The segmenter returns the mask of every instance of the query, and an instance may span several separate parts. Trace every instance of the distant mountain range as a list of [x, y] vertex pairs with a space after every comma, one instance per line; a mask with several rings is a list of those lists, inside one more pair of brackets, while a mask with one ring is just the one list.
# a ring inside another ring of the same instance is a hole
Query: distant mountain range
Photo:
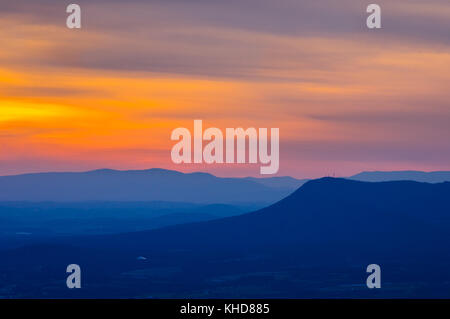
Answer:
[[89, 201], [168, 201], [198, 203], [224, 203], [228, 204], [243, 203], [273, 203], [283, 198], [305, 182], [288, 177], [262, 178], [221, 178], [205, 173], [184, 173], [156, 168], [147, 170], [121, 171], [105, 169], [79, 173], [39, 173], [0, 177], [0, 201], [49, 201], [66, 202]]
[[[264, 204], [270, 204], [282, 199], [306, 183], [309, 179], [297, 179], [290, 177], [281, 177], [259, 178], [250, 177], [242, 178], [222, 178], [206, 173], [182, 173], [177, 171], [154, 168], [146, 170], [133, 170], [123, 171], [104, 169], [85, 172], [37, 173], [0, 177], [0, 201], [42, 201], [65, 202], [96, 201], [113, 201], [117, 202], [132, 201], [165, 201], [210, 204], [214, 203], [233, 204], [251, 203]], [[349, 179], [374, 182], [383, 181], [406, 180], [434, 183], [450, 181], [450, 172], [393, 171], [395, 172], [363, 172], [350, 177]]]
[[[450, 182], [433, 184], [404, 181], [372, 183], [332, 178], [323, 178], [308, 182], [286, 198], [266, 208], [243, 215], [205, 222], [174, 226], [155, 230], [122, 234], [69, 238], [7, 251], [0, 253], [0, 272], [5, 280], [3, 286], [7, 293], [21, 297], [38, 296], [55, 297], [178, 297], [186, 298], [245, 297], [307, 297], [393, 297], [450, 298], [450, 195]], [[73, 293], [63, 286], [65, 265], [76, 262], [87, 270], [86, 285], [79, 291]], [[370, 290], [365, 287], [366, 267], [373, 262], [382, 266], [383, 289]]]

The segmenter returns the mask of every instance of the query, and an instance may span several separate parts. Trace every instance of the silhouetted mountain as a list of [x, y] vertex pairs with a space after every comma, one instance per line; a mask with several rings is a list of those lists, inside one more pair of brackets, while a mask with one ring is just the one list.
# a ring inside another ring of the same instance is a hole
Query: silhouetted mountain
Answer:
[[[331, 239], [333, 243], [343, 241], [357, 245], [363, 245], [376, 240], [379, 244], [383, 242], [392, 246], [398, 242], [405, 244], [418, 239], [422, 242], [439, 234], [442, 229], [446, 232], [450, 222], [450, 183], [430, 184], [405, 181], [400, 182], [367, 183], [342, 179], [324, 178], [308, 182], [291, 195], [277, 203], [253, 213], [199, 224], [186, 225], [149, 232], [117, 235], [104, 238], [108, 245], [112, 244], [116, 247], [129, 245], [149, 247], [148, 242], [159, 242], [158, 248], [176, 249], [194, 247], [226, 247], [230, 249], [256, 246], [315, 243], [319, 243]], [[420, 234], [427, 234], [425, 238], [420, 238]]]
[[450, 181], [450, 171], [436, 171], [432, 172], [412, 171], [392, 171], [388, 172], [378, 171], [374, 171], [372, 172], [362, 172], [350, 177], [350, 179], [369, 182], [395, 181], [406, 180], [421, 182], [434, 183], [439, 183], [447, 181]]
[[221, 178], [205, 173], [194, 173], [186, 174], [175, 171], [160, 169], [154, 169], [135, 171], [120, 171], [103, 169], [94, 171], [79, 173], [42, 173], [0, 177], [0, 201], [56, 201], [60, 202], [75, 201], [173, 201], [199, 203], [238, 203], [242, 202], [253, 203], [272, 203], [281, 199], [296, 189], [291, 180], [284, 187], [279, 180], [276, 187], [270, 187], [270, 183], [258, 182], [249, 179], [231, 178]]
[[[138, 296], [207, 297], [450, 297], [450, 233], [450, 183], [431, 184], [406, 181], [370, 183], [342, 179], [325, 178], [308, 182], [288, 197], [266, 208], [239, 216], [205, 222], [175, 226], [157, 230], [115, 235], [70, 238], [53, 243], [7, 251], [0, 254], [0, 272], [7, 281], [8, 292], [17, 296], [40, 296], [45, 291], [46, 296], [83, 297], [134, 297]], [[64, 267], [70, 263], [78, 263], [87, 271], [85, 288], [72, 294], [64, 286]], [[368, 290], [365, 286], [366, 266], [373, 263], [381, 265], [383, 273], [383, 289]], [[139, 256], [145, 256], [146, 262], [135, 260]]]

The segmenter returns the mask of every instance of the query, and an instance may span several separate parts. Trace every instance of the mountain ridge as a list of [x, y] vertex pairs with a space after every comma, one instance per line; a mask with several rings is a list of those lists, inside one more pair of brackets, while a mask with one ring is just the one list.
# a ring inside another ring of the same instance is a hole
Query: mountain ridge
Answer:
[[364, 171], [348, 178], [362, 181], [373, 182], [391, 181], [398, 180], [411, 180], [419, 182], [438, 183], [448, 181], [450, 181], [450, 171], [430, 171], [430, 172], [410, 170], [406, 170], [402, 171]]
[[264, 203], [274, 202], [284, 197], [297, 188], [290, 178], [289, 183], [281, 186], [278, 179], [276, 187], [266, 180], [262, 183], [256, 180], [241, 178], [224, 178], [201, 172], [186, 173], [156, 168], [145, 170], [132, 170], [124, 171], [104, 169], [82, 172], [53, 172], [0, 176], [0, 201], [56, 201], [60, 202], [75, 201], [171, 201], [201, 203], [220, 203], [231, 204], [243, 202]]

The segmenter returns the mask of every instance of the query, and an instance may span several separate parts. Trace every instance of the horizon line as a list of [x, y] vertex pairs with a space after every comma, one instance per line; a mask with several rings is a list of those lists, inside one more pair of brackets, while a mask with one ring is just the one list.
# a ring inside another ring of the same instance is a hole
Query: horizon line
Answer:
[[26, 176], [28, 175], [51, 174], [78, 174], [99, 172], [103, 171], [122, 172], [134, 172], [157, 171], [161, 171], [177, 173], [186, 175], [197, 174], [204, 174], [213, 176], [217, 178], [231, 178], [242, 179], [251, 178], [262, 179], [285, 178], [291, 178], [297, 180], [309, 180], [318, 179], [326, 177], [347, 178], [351, 178], [360, 174], [365, 173], [426, 173], [424, 174], [433, 173], [450, 173], [450, 171], [442, 170], [431, 171], [415, 170], [395, 170], [391, 171], [375, 170], [359, 171], [361, 172], [348, 176], [335, 176], [327, 175], [311, 178], [299, 178], [288, 175], [266, 177], [244, 176], [228, 176], [226, 177], [218, 176], [212, 173], [201, 171], [184, 172], [172, 169], [168, 169], [159, 167], [151, 167], [153, 168], [141, 169], [124, 169], [102, 168], [93, 169], [76, 171], [72, 170], [63, 171], [44, 171], [13, 174], [0, 175], [0, 177]]

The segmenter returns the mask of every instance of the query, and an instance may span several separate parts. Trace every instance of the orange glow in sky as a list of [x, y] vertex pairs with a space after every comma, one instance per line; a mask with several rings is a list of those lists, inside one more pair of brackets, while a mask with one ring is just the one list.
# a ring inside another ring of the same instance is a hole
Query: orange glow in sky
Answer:
[[[448, 38], [450, 10], [439, 10], [440, 1], [430, 1], [427, 11], [417, 5], [407, 6], [408, 14], [398, 5], [386, 2], [385, 9], [391, 16], [382, 29], [373, 33], [363, 29], [365, 13], [344, 0], [341, 8], [330, 3], [330, 14], [343, 12], [349, 16], [342, 23], [343, 28], [302, 26], [302, 10], [298, 11], [298, 29], [294, 18], [287, 22], [276, 15], [267, 27], [260, 23], [272, 10], [263, 6], [247, 20], [240, 20], [236, 3], [220, 9], [227, 20], [195, 18], [195, 14], [214, 12], [213, 4], [185, 9], [182, 3], [166, 6], [160, 2], [127, 4], [114, 2], [115, 10], [104, 10], [104, 5], [86, 2], [81, 4], [86, 15], [82, 30], [70, 30], [65, 27], [62, 5], [46, 9], [47, 1], [36, 1], [33, 8], [12, 7], [0, 13], [0, 175], [41, 171], [82, 170], [102, 168], [139, 169], [158, 167], [188, 171], [206, 171], [222, 176], [258, 175], [260, 165], [176, 165], [171, 162], [170, 151], [174, 143], [170, 138], [171, 131], [178, 127], [192, 128], [194, 119], [201, 119], [207, 127], [280, 127], [280, 175], [315, 177], [332, 174], [346, 176], [364, 170], [450, 170], [450, 71], [450, 45]], [[420, 26], [427, 28], [429, 36], [415, 30]], [[282, 31], [288, 22], [290, 32]]]

